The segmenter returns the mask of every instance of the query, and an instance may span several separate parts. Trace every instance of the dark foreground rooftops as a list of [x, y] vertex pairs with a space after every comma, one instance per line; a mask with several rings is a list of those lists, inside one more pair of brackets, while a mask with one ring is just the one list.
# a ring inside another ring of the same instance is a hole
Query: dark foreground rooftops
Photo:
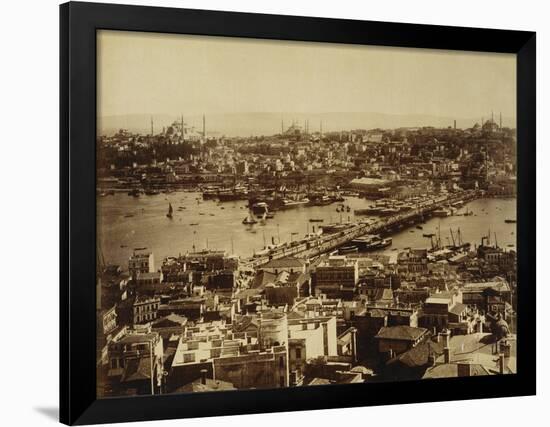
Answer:
[[385, 327], [381, 328], [375, 338], [382, 339], [399, 340], [416, 341], [423, 335], [428, 331], [424, 328], [419, 328], [402, 325], [399, 326]]

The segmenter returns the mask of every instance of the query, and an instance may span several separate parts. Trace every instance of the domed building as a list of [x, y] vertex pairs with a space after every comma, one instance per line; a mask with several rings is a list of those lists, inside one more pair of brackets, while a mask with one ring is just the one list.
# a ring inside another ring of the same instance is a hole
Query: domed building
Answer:
[[486, 133], [493, 133], [500, 132], [502, 128], [502, 114], [500, 114], [499, 119], [499, 123], [496, 122], [492, 113], [491, 115], [491, 119], [481, 123], [481, 130]]
[[492, 133], [498, 132], [500, 129], [499, 125], [492, 119], [491, 120], [487, 120], [482, 126], [482, 130], [483, 132]]

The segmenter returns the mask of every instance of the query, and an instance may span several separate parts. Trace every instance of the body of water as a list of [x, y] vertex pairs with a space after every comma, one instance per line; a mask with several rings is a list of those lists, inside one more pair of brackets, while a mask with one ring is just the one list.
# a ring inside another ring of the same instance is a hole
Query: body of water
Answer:
[[[350, 212], [336, 212], [336, 205], [305, 207], [276, 212], [274, 219], [268, 219], [265, 225], [256, 224], [251, 226], [242, 225], [242, 221], [247, 215], [247, 201], [241, 201], [220, 203], [214, 200], [203, 200], [200, 193], [177, 192], [133, 198], [122, 192], [98, 199], [98, 239], [106, 262], [126, 267], [133, 248], [146, 247], [153, 251], [158, 267], [163, 258], [206, 248], [224, 250], [246, 258], [261, 250], [267, 244], [300, 239], [306, 234], [318, 230], [319, 225], [337, 222], [354, 221], [365, 216], [355, 217], [352, 210], [367, 207], [373, 203], [368, 200], [350, 197], [343, 204], [350, 207]], [[414, 226], [404, 229], [393, 235], [393, 246], [387, 249], [411, 247], [430, 247], [430, 239], [423, 237], [425, 233], [437, 234], [439, 226], [443, 245], [451, 241], [450, 228], [455, 232], [459, 227], [463, 242], [480, 243], [482, 236], [491, 232], [491, 239], [494, 243], [495, 234], [500, 246], [516, 245], [516, 224], [507, 224], [504, 219], [516, 219], [516, 199], [482, 199], [471, 202], [461, 209], [459, 213], [467, 209], [475, 214], [470, 216], [452, 216], [444, 218], [430, 218], [419, 230]], [[169, 202], [174, 207], [173, 219], [166, 218]], [[323, 219], [323, 222], [309, 223], [309, 219]]]

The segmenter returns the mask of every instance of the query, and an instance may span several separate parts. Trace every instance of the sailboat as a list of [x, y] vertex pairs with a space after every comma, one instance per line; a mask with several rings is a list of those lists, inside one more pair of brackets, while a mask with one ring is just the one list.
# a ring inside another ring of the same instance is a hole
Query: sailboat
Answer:
[[172, 219], [173, 217], [173, 209], [171, 203], [169, 203], [169, 207], [168, 212], [166, 215], [169, 219]]
[[242, 222], [242, 223], [246, 225], [252, 225], [257, 223], [257, 221], [249, 214], [247, 217], [246, 216]]

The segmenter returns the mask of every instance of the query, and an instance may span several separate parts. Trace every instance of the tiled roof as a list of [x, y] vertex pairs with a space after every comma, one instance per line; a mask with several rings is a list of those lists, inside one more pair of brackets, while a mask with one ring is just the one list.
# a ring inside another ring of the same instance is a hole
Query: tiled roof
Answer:
[[467, 305], [460, 303], [455, 303], [449, 310], [449, 312], [453, 314], [458, 315], [462, 314], [467, 308]]
[[[436, 365], [426, 371], [422, 379], [441, 378], [458, 377], [458, 365], [454, 363], [448, 364], [442, 364]], [[490, 372], [480, 364], [471, 364], [470, 369], [470, 376], [477, 376], [490, 375]]]
[[262, 268], [302, 268], [306, 263], [302, 260], [297, 258], [291, 257], [285, 257], [287, 258], [273, 259], [268, 262], [269, 263], [264, 264]]
[[251, 284], [251, 288], [256, 289], [264, 289], [267, 284], [274, 283], [277, 281], [277, 275], [273, 273], [261, 270], [255, 275], [255, 276]]
[[419, 328], [402, 325], [398, 326], [382, 327], [379, 331], [375, 338], [384, 339], [399, 340], [403, 340], [414, 341], [419, 338], [427, 332], [427, 329], [423, 328]]
[[432, 355], [436, 357], [443, 354], [443, 344], [430, 341], [422, 343], [411, 349], [388, 361], [387, 365], [392, 365], [396, 363], [400, 363], [410, 368], [422, 367], [427, 365], [429, 361], [429, 356]]
[[143, 357], [135, 359], [128, 359], [120, 382], [126, 382], [135, 381], [146, 380], [151, 378], [151, 361], [150, 357]]
[[155, 331], [154, 333], [148, 333], [144, 334], [138, 333], [131, 333], [126, 335], [116, 342], [122, 344], [128, 344], [145, 343], [149, 342], [159, 336]]

